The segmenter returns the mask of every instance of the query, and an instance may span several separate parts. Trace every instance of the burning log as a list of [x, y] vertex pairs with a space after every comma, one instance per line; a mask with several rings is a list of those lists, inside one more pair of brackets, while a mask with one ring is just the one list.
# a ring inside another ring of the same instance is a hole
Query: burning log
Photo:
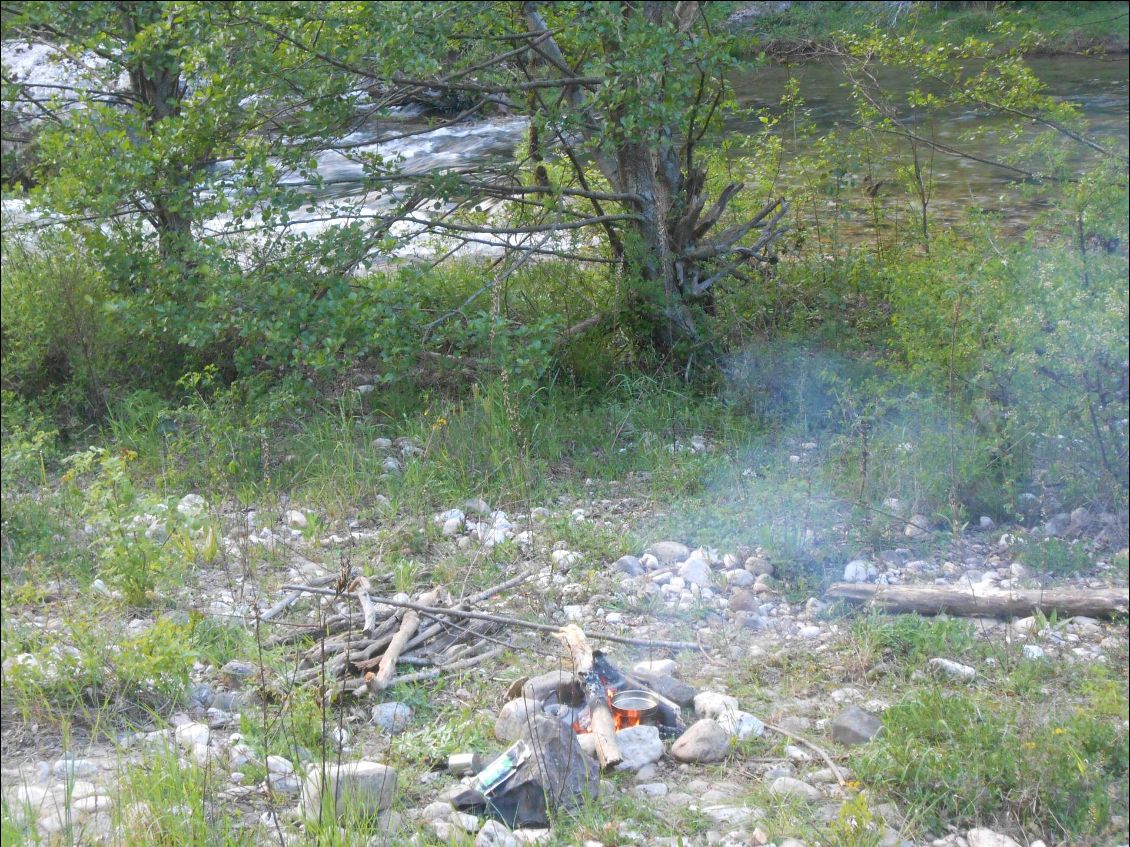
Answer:
[[624, 760], [615, 737], [616, 725], [609, 705], [607, 691], [594, 667], [594, 656], [583, 631], [574, 624], [564, 626], [556, 636], [568, 651], [573, 667], [585, 690], [590, 717], [590, 728], [595, 740], [598, 760], [602, 768], [611, 768]]
[[1039, 611], [1045, 615], [1107, 617], [1126, 615], [1130, 606], [1130, 595], [1126, 588], [1097, 589], [1060, 589], [975, 592], [970, 587], [922, 585], [886, 586], [851, 583], [836, 583], [827, 591], [828, 597], [863, 602], [891, 612], [913, 612], [929, 615], [945, 613], [960, 616], [1009, 618], [1030, 616]]

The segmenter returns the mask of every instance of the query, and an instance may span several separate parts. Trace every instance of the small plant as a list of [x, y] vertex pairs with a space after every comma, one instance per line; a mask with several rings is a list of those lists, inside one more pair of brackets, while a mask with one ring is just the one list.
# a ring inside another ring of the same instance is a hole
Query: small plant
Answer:
[[828, 844], [832, 847], [878, 847], [882, 837], [882, 829], [879, 821], [870, 806], [866, 795], [861, 792], [853, 795], [842, 805], [835, 820], [828, 825]]
[[1093, 565], [1090, 557], [1083, 545], [1054, 538], [1050, 538], [1024, 547], [1020, 555], [1021, 562], [1036, 572], [1059, 576], [1073, 575], [1090, 570]]
[[857, 643], [866, 651], [877, 657], [897, 658], [915, 664], [935, 656], [952, 657], [968, 654], [976, 645], [973, 627], [968, 621], [942, 616], [927, 618], [915, 615], [882, 616], [877, 613], [858, 618], [853, 624], [852, 631]]

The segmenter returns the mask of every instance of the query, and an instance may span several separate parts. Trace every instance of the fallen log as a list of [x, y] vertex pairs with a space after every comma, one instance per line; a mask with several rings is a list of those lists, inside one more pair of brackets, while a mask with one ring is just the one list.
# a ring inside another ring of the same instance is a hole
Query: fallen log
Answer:
[[944, 613], [958, 616], [1007, 618], [1029, 616], [1039, 612], [1047, 616], [1054, 614], [1062, 618], [1080, 615], [1099, 618], [1126, 615], [1130, 609], [1130, 593], [1127, 588], [1094, 589], [1060, 588], [1055, 589], [974, 591], [972, 587], [924, 585], [886, 586], [855, 583], [835, 583], [827, 592], [828, 598], [862, 602], [886, 611], [934, 615]]

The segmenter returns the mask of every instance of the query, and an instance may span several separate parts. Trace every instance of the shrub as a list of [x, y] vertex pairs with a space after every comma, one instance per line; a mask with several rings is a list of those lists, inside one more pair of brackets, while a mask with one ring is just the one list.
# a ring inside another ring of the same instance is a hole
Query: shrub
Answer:
[[1044, 704], [998, 703], [967, 694], [928, 688], [889, 708], [884, 716], [884, 733], [853, 760], [854, 769], [864, 782], [899, 799], [927, 831], [938, 832], [949, 826], [965, 827], [1017, 820], [1028, 831], [1050, 840], [1091, 841], [1110, 834], [1112, 803], [1127, 790], [1127, 734], [1125, 725], [1103, 719], [1089, 700], [1067, 715], [1046, 714]]

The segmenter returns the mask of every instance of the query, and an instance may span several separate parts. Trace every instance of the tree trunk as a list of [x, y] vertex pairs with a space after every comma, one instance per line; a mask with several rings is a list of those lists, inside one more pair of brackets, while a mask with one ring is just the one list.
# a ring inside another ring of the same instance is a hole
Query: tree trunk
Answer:
[[[190, 168], [174, 167], [176, 172], [165, 175], [165, 181], [177, 196], [170, 197], [158, 188], [147, 198], [150, 204], [149, 217], [158, 237], [158, 248], [161, 259], [184, 261], [191, 243], [192, 196], [193, 178]], [[138, 58], [127, 65], [131, 91], [144, 110], [144, 121], [150, 132], [155, 132], [160, 122], [179, 116], [181, 101], [181, 77], [179, 64], [172, 62], [170, 66], [164, 66]], [[134, 42], [144, 23], [140, 17], [153, 14], [152, 10], [126, 3], [118, 3], [122, 26], [127, 42]]]
[[657, 351], [667, 358], [684, 359], [687, 345], [693, 346], [699, 342], [700, 330], [685, 297], [680, 283], [677, 251], [681, 245], [673, 244], [669, 225], [672, 215], [672, 186], [655, 168], [656, 153], [640, 144], [627, 145], [620, 151], [619, 166], [620, 184], [615, 185], [616, 190], [641, 197], [637, 211], [641, 219], [633, 226], [637, 242], [634, 251], [629, 250], [629, 269], [646, 289], [641, 293], [651, 314], [653, 343]]

